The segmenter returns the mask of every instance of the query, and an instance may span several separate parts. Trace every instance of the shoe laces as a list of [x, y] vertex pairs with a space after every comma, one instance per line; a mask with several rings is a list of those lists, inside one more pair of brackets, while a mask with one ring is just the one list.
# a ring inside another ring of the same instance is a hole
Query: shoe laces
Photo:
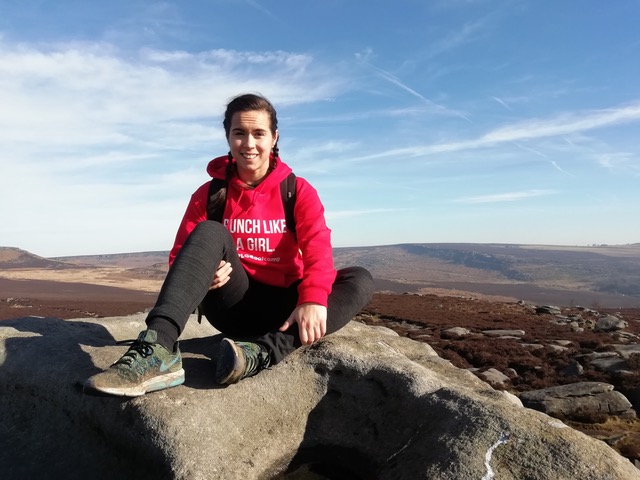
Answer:
[[138, 355], [145, 358], [153, 354], [154, 350], [152, 344], [144, 341], [138, 338], [134, 340], [117, 341], [116, 344], [125, 345], [130, 344], [128, 351], [117, 361], [113, 365], [123, 364], [130, 367], [136, 360]]
[[270, 363], [270, 357], [263, 347], [258, 344], [246, 342], [237, 342], [237, 344], [244, 352], [246, 363], [245, 376], [250, 376], [268, 367]]

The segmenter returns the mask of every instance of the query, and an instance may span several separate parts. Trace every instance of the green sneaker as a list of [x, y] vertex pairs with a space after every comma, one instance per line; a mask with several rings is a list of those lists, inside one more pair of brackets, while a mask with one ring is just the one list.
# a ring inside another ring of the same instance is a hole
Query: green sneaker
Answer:
[[249, 342], [235, 342], [227, 338], [223, 338], [220, 345], [216, 369], [215, 382], [221, 385], [236, 383], [243, 378], [255, 375], [260, 371], [268, 367], [270, 363], [270, 354], [266, 347], [260, 344]]
[[139, 396], [146, 393], [176, 386], [181, 384], [186, 380], [178, 347], [175, 353], [170, 352], [157, 342], [157, 332], [149, 329], [140, 333], [137, 339], [133, 341], [128, 351], [117, 361], [106, 370], [89, 378], [84, 385], [85, 391], [91, 390], [114, 395], [132, 397]]

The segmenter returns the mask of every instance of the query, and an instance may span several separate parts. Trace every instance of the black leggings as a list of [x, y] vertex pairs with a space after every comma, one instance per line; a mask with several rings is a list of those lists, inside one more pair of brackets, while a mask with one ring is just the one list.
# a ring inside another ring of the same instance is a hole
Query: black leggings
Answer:
[[[271, 364], [277, 363], [301, 345], [297, 323], [284, 332], [277, 331], [297, 305], [299, 280], [287, 288], [269, 286], [249, 278], [241, 263], [232, 238], [227, 229], [218, 222], [205, 221], [198, 224], [191, 233], [180, 250], [169, 271], [161, 289], [155, 306], [148, 315], [146, 322], [148, 327], [159, 332], [159, 341], [164, 335], [164, 345], [173, 345], [182, 332], [191, 313], [200, 305], [209, 322], [218, 330], [231, 338], [251, 340], [266, 346], [272, 351]], [[373, 279], [366, 269], [359, 267], [349, 267], [339, 270], [328, 299], [327, 324], [327, 334], [337, 331], [348, 323], [370, 299], [374, 289]], [[221, 288], [209, 290], [220, 260], [231, 262], [232, 270], [229, 281]]]

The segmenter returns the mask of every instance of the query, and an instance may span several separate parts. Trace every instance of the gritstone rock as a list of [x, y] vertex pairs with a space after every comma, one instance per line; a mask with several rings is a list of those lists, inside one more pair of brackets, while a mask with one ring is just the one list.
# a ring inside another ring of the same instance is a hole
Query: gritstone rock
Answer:
[[132, 399], [84, 395], [80, 386], [87, 377], [111, 365], [126, 349], [113, 341], [134, 338], [143, 327], [143, 315], [129, 317], [67, 321], [32, 317], [0, 322], [0, 462], [3, 479], [33, 478], [46, 479], [127, 478], [148, 479], [271, 479], [313, 464], [355, 479], [503, 479], [640, 479], [640, 474], [631, 463], [602, 442], [589, 437], [538, 411], [520, 407], [512, 395], [498, 392], [472, 374], [436, 356], [430, 346], [355, 323], [309, 347], [299, 349], [279, 365], [225, 389], [213, 386], [214, 361], [219, 338], [210, 326], [190, 321], [181, 343], [187, 377], [185, 385]]
[[525, 406], [539, 410], [556, 417], [569, 418], [579, 418], [583, 416], [595, 414], [615, 415], [629, 417], [635, 417], [635, 413], [629, 400], [619, 392], [615, 391], [612, 385], [599, 382], [580, 382], [521, 393], [520, 398]]
[[612, 315], [606, 315], [598, 319], [595, 326], [595, 331], [601, 331], [608, 332], [612, 331], [621, 330], [628, 327], [627, 322], [622, 319]]

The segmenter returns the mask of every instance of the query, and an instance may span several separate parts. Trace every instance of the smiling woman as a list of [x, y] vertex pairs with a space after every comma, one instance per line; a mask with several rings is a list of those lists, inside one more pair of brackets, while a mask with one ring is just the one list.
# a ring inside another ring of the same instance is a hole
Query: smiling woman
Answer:
[[[177, 343], [191, 313], [198, 307], [215, 328], [228, 336], [221, 341], [216, 366], [215, 383], [229, 385], [278, 363], [298, 347], [311, 344], [346, 325], [370, 299], [374, 289], [373, 279], [368, 271], [360, 266], [334, 270], [330, 232], [324, 217], [324, 208], [315, 190], [305, 179], [293, 176], [292, 170], [279, 157], [276, 110], [267, 99], [259, 95], [245, 94], [235, 98], [228, 104], [223, 123], [229, 147], [228, 155], [214, 158], [206, 169], [213, 179], [203, 185], [192, 195], [170, 255], [171, 266], [154, 307], [146, 319], [147, 327], [120, 360], [105, 371], [90, 378], [85, 385], [86, 389], [115, 395], [134, 396], [182, 384], [185, 376]], [[289, 187], [291, 177], [296, 185], [286, 191], [295, 201], [292, 220], [296, 231], [288, 221], [282, 185]], [[211, 215], [210, 203], [221, 208], [221, 219]], [[213, 192], [213, 181], [221, 187]]]
[[233, 116], [230, 132], [227, 136], [230, 148], [230, 155], [236, 159], [237, 172], [240, 180], [251, 187], [255, 187], [262, 181], [269, 171], [270, 167], [270, 156], [277, 143], [278, 133], [271, 124], [271, 116], [266, 110], [239, 112]]

